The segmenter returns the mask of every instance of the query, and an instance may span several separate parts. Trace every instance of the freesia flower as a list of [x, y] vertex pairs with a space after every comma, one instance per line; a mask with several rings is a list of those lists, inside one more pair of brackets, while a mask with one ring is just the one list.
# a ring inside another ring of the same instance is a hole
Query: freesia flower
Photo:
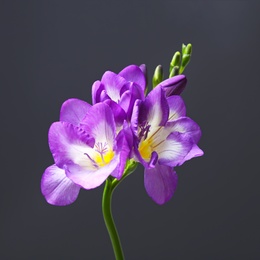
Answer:
[[46, 199], [50, 204], [59, 205], [66, 205], [75, 201], [78, 195], [80, 188], [88, 189], [92, 189], [101, 185], [110, 175], [118, 179], [120, 179], [124, 171], [126, 161], [129, 155], [129, 141], [123, 129], [116, 135], [116, 126], [113, 114], [111, 109], [106, 103], [100, 103], [92, 106], [83, 101], [75, 99], [69, 99], [62, 106], [60, 116], [60, 121], [52, 124], [49, 130], [49, 144], [55, 163], [46, 169], [43, 175], [41, 183], [41, 190]]
[[[123, 69], [119, 74], [109, 71], [105, 72], [100, 81], [93, 82], [92, 91], [92, 100], [93, 104], [101, 102], [106, 102], [111, 107], [113, 111], [116, 110], [116, 115], [120, 114], [120, 118], [116, 116], [116, 120], [122, 121], [124, 114], [120, 109], [121, 107], [125, 113], [125, 118], [129, 120], [131, 117], [133, 106], [136, 99], [144, 100], [144, 94], [146, 83], [145, 66], [141, 64], [141, 68], [135, 65], [130, 65]], [[119, 106], [115, 105], [118, 104]]]
[[159, 85], [149, 93], [144, 101], [136, 100], [131, 121], [133, 132], [135, 136], [134, 148], [136, 159], [145, 166], [144, 179], [145, 187], [148, 194], [156, 203], [163, 204], [171, 198], [175, 190], [177, 182], [177, 176], [173, 168], [182, 164], [186, 161], [194, 157], [203, 155], [202, 151], [197, 145], [201, 135], [200, 127], [192, 120], [186, 116], [186, 111], [184, 103], [181, 97], [177, 95], [166, 98], [163, 88]]

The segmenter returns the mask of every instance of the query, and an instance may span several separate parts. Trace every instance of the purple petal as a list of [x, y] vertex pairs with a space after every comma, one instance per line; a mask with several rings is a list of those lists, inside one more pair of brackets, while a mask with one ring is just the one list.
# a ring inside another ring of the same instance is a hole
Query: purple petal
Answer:
[[165, 92], [167, 97], [173, 95], [180, 95], [184, 89], [186, 85], [187, 81], [187, 79], [185, 75], [178, 75], [171, 78], [165, 80], [159, 84]]
[[130, 65], [122, 70], [119, 74], [121, 76], [127, 80], [128, 81], [133, 82], [137, 84], [141, 87], [143, 94], [146, 86], [146, 81], [145, 76], [143, 72], [138, 66], [134, 65]]
[[133, 146], [129, 146], [129, 140], [127, 136], [129, 134], [126, 129], [124, 129], [120, 131], [117, 137], [117, 144], [116, 153], [120, 155], [120, 159], [118, 169], [118, 171], [114, 172], [112, 175], [112, 176], [118, 178], [116, 179], [120, 179], [122, 176], [123, 175], [127, 159], [129, 158], [130, 150], [132, 147]]
[[166, 129], [170, 129], [170, 131], [174, 132], [178, 132], [183, 134], [183, 136], [191, 137], [193, 141], [197, 144], [198, 142], [201, 137], [201, 130], [198, 124], [196, 123], [191, 119], [187, 117], [182, 117], [167, 123], [166, 125]]
[[164, 142], [161, 142], [155, 149], [158, 154], [159, 158], [158, 163], [173, 167], [180, 165], [185, 157], [190, 151], [191, 150], [193, 145], [193, 141], [189, 138], [185, 138], [182, 134], [176, 133], [174, 132], [169, 135]]
[[75, 183], [81, 186], [86, 189], [91, 189], [95, 188], [99, 186], [107, 179], [109, 175], [116, 176], [120, 176], [119, 171], [120, 160], [120, 156], [117, 154], [111, 161], [110, 163], [96, 170], [92, 170], [92, 171], [75, 164], [67, 165], [66, 171], [66, 175]]
[[104, 102], [111, 108], [111, 109], [114, 115], [115, 122], [117, 127], [122, 126], [124, 121], [126, 118], [126, 114], [125, 112], [120, 105], [119, 105], [113, 101], [109, 99]]
[[138, 130], [139, 118], [139, 112], [142, 101], [140, 100], [136, 100], [133, 107], [133, 110], [131, 118], [131, 128], [135, 136], [139, 135], [138, 134]]
[[99, 81], [95, 81], [92, 86], [92, 101], [93, 105], [102, 101], [100, 99], [101, 93], [104, 89], [104, 88], [103, 84]]
[[52, 165], [46, 169], [42, 177], [41, 184], [41, 189], [42, 193], [49, 204], [55, 205], [58, 206], [63, 206], [68, 205], [74, 202], [77, 198], [80, 190], [80, 186], [77, 185], [69, 179], [66, 175], [64, 170], [60, 168], [59, 169], [56, 165]]
[[95, 140], [90, 135], [80, 128], [69, 123], [65, 122], [56, 122], [51, 125], [49, 132], [49, 146], [56, 164], [58, 167], [62, 168], [65, 164], [77, 161], [84, 156], [84, 149], [88, 149], [94, 145]]
[[167, 100], [169, 107], [169, 119], [167, 120], [171, 121], [176, 119], [180, 117], [184, 117], [186, 114], [186, 108], [183, 100], [180, 96], [174, 95], [169, 97], [168, 96]]
[[165, 203], [170, 200], [173, 195], [176, 189], [177, 183], [177, 175], [175, 171], [170, 167], [165, 166], [157, 164], [156, 163], [155, 168], [147, 169], [145, 169], [144, 176], [144, 182], [145, 188], [148, 194], [157, 204], [161, 205]]
[[111, 109], [107, 104], [103, 103], [98, 103], [91, 107], [88, 112], [86, 116], [83, 120], [81, 126], [84, 130], [92, 136], [94, 137], [96, 142], [107, 143], [109, 147], [113, 148], [115, 139], [116, 129], [115, 122], [112, 110]]
[[165, 125], [168, 119], [169, 115], [169, 108], [165, 95], [164, 91], [160, 87], [156, 87], [149, 93], [145, 100], [141, 105], [140, 109], [139, 122], [143, 122], [148, 121], [149, 123], [152, 127], [156, 127], [161, 125]]
[[85, 116], [87, 112], [91, 106], [87, 102], [77, 99], [67, 99], [62, 105], [60, 113], [60, 121], [62, 121], [70, 123], [75, 125], [79, 125], [81, 121]]
[[121, 89], [127, 82], [124, 78], [110, 71], [106, 71], [101, 80], [102, 84], [105, 86], [106, 93], [111, 99], [117, 103], [120, 99], [120, 91]]
[[184, 163], [184, 162], [189, 160], [195, 157], [198, 157], [203, 155], [205, 153], [195, 144], [193, 144], [193, 146], [190, 152], [188, 153], [180, 164], [180, 165]]

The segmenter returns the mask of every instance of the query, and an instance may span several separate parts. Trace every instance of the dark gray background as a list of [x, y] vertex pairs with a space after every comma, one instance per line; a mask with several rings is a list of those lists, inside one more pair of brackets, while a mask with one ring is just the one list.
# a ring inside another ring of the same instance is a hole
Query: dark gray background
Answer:
[[0, 108], [1, 128], [1, 165], [0, 198], [1, 202], [0, 225], [0, 259], [113, 259], [112, 248], [102, 219], [101, 206], [102, 187], [89, 191], [82, 190], [77, 200], [73, 205], [65, 207], [55, 207], [47, 204], [40, 191], [40, 179], [45, 168], [53, 163], [47, 141], [47, 132], [51, 123], [58, 120], [60, 106], [67, 98], [75, 97], [91, 102], [91, 85], [107, 70], [118, 72], [129, 64], [147, 63], [150, 79], [156, 64], [162, 64], [167, 69], [173, 53], [181, 48], [181, 44], [192, 42], [194, 49], [192, 60], [186, 72], [188, 84], [183, 96], [187, 106], [188, 115], [201, 125], [203, 135], [199, 146], [206, 152], [204, 157], [193, 159], [177, 169], [179, 180], [178, 188], [172, 200], [163, 206], [158, 206], [148, 197], [143, 186], [143, 171], [142, 166], [121, 184], [114, 194], [113, 211], [127, 259], [260, 259], [259, 236], [259, 174], [259, 96], [260, 2], [213, 1], [143, 1], [137, 2], [109, 1], [0, 1], [1, 37], [1, 76], [0, 80], [1, 96]]

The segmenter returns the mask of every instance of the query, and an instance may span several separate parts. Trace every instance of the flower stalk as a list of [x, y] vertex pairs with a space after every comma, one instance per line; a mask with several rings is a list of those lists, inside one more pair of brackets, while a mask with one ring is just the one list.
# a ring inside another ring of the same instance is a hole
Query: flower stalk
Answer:
[[102, 202], [102, 208], [103, 216], [110, 238], [116, 260], [124, 260], [124, 256], [123, 251], [120, 240], [115, 223], [113, 217], [111, 207], [112, 198], [113, 192], [114, 190], [121, 181], [129, 175], [135, 170], [137, 166], [136, 162], [130, 160], [127, 164], [124, 174], [121, 179], [122, 180], [113, 179], [109, 177], [106, 181], [103, 193]]

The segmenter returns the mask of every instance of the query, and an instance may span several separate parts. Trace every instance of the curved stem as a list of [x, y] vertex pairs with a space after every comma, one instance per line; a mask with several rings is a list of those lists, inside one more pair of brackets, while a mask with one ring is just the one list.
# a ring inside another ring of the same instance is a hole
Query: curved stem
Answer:
[[112, 183], [111, 179], [108, 178], [106, 181], [103, 193], [102, 204], [102, 208], [104, 220], [108, 231], [113, 248], [116, 259], [117, 260], [123, 260], [124, 258], [122, 247], [121, 245], [119, 236], [114, 222], [111, 210], [111, 203], [113, 191]]

